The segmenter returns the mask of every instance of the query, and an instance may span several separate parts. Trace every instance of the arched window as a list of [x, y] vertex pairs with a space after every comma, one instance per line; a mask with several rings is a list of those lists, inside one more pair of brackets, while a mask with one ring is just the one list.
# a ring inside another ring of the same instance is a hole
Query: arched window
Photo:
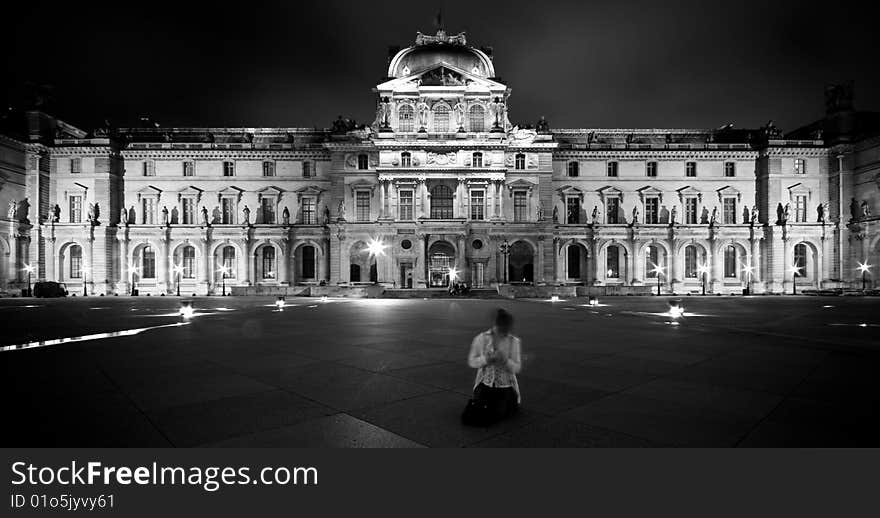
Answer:
[[794, 246], [794, 259], [793, 266], [797, 267], [798, 270], [796, 276], [801, 277], [807, 277], [807, 247], [805, 243], [800, 243]]
[[524, 153], [519, 153], [515, 155], [515, 170], [522, 170], [526, 169], [526, 157]]
[[438, 133], [445, 133], [449, 132], [449, 124], [450, 114], [448, 106], [441, 104], [434, 108], [434, 131]]
[[472, 156], [472, 166], [475, 167], [483, 167], [483, 154], [480, 152], [474, 152]]
[[141, 277], [145, 279], [155, 279], [155, 252], [151, 246], [145, 246], [142, 252]]
[[737, 278], [737, 251], [736, 247], [732, 245], [728, 245], [725, 249], [724, 254], [724, 278]]
[[694, 245], [690, 245], [685, 248], [685, 278], [696, 278], [698, 273], [697, 258], [697, 249]]
[[368, 155], [366, 154], [360, 154], [358, 155], [357, 164], [358, 164], [357, 168], [360, 170], [367, 170], [369, 167], [369, 162]]
[[195, 276], [195, 248], [191, 246], [185, 246], [182, 251], [182, 277], [186, 279], [193, 279]]
[[404, 167], [410, 167], [412, 166], [412, 162], [411, 153], [407, 152], [402, 152], [401, 155], [401, 166]]
[[273, 279], [276, 277], [275, 270], [275, 249], [271, 246], [265, 246], [262, 250], [262, 279]]
[[82, 279], [82, 248], [78, 245], [72, 245], [69, 250], [69, 277], [73, 279]]
[[483, 132], [485, 125], [485, 111], [483, 107], [479, 105], [472, 105], [468, 112], [468, 119], [469, 127], [471, 132]]
[[235, 278], [236, 274], [236, 257], [235, 248], [232, 246], [225, 246], [222, 251], [223, 278]]
[[575, 161], [568, 162], [567, 171], [567, 175], [570, 177], [579, 177], [579, 163]]
[[412, 132], [414, 124], [414, 112], [412, 106], [408, 105], [401, 105], [398, 110], [398, 131], [405, 132]]
[[615, 245], [609, 245], [606, 250], [606, 268], [607, 266], [606, 277], [609, 278], [616, 279], [620, 277], [620, 253], [619, 246]]
[[431, 206], [430, 214], [432, 219], [453, 219], [453, 192], [447, 185], [440, 184], [433, 187], [430, 192], [431, 196], [430, 208]]
[[658, 271], [661, 266], [659, 262], [659, 248], [656, 246], [648, 246], [646, 250], [645, 261], [646, 278], [658, 278]]

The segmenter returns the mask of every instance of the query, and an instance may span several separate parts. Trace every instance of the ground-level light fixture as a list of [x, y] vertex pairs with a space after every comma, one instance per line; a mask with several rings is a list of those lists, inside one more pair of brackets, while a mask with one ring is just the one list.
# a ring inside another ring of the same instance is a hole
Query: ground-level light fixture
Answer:
[[588, 300], [589, 305], [593, 307], [597, 307], [599, 304], [598, 298], [595, 296], [590, 296]]
[[709, 266], [704, 263], [697, 267], [697, 271], [700, 276], [702, 287], [702, 295], [706, 295], [706, 283], [707, 277], [709, 270]]
[[275, 305], [278, 309], [279, 310], [283, 310], [283, 307], [284, 309], [286, 303], [285, 296], [278, 296], [275, 301]]
[[677, 319], [683, 317], [684, 313], [684, 308], [680, 304], [679, 300], [670, 300], [669, 303], [669, 316], [673, 319]]
[[225, 282], [228, 275], [231, 269], [225, 265], [221, 265], [217, 271], [221, 274], [222, 282], [222, 296], [226, 296], [225, 286]]
[[560, 300], [559, 296], [557, 295], [552, 295], [551, 298], [551, 302], [559, 302]]
[[324, 303], [328, 302], [328, 297], [326, 295], [321, 297], [321, 302]]
[[194, 313], [194, 309], [191, 301], [181, 301], [179, 313], [182, 318], [187, 319], [192, 318]]
[[184, 270], [183, 266], [177, 264], [172, 267], [173, 272], [176, 276], [176, 296], [180, 297], [180, 279], [182, 274]]

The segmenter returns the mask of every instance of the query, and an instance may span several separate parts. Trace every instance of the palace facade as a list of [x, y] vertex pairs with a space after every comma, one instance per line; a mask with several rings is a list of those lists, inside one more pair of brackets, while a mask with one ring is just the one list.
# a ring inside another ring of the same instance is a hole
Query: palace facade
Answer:
[[871, 287], [880, 265], [880, 159], [880, 116], [854, 110], [851, 84], [827, 88], [827, 117], [787, 134], [770, 123], [758, 129], [556, 129], [543, 119], [533, 126], [514, 126], [508, 112], [509, 86], [497, 78], [491, 50], [470, 46], [463, 35], [440, 33], [418, 36], [415, 44], [391, 55], [385, 80], [376, 86], [376, 119], [363, 127], [340, 118], [327, 130], [295, 128], [174, 128], [170, 127], [102, 128], [89, 133], [37, 109], [6, 117], [0, 148], [0, 289], [13, 292], [26, 286], [30, 266], [33, 279], [63, 281], [74, 294], [174, 294], [218, 294], [222, 291], [295, 293], [307, 286], [349, 287], [370, 284], [403, 289], [447, 286], [451, 274], [475, 286], [488, 288], [515, 283], [596, 287], [610, 293], [671, 292], [780, 293], [801, 289], [861, 287], [860, 262], [876, 265], [865, 277]]

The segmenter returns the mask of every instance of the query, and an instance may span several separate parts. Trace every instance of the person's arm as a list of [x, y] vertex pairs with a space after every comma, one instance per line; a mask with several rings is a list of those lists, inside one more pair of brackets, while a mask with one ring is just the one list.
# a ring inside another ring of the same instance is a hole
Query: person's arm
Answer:
[[482, 334], [479, 334], [473, 339], [468, 357], [468, 365], [472, 368], [481, 368], [487, 364], [487, 360], [483, 352]]
[[519, 338], [515, 338], [512, 342], [511, 347], [511, 352], [510, 356], [507, 360], [506, 364], [508, 369], [514, 374], [518, 373], [521, 369], [521, 349], [520, 342]]

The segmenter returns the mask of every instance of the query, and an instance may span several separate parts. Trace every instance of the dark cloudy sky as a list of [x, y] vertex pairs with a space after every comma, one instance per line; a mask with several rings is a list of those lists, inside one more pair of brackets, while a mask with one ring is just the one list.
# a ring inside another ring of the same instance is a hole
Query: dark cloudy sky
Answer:
[[145, 114], [168, 126], [328, 126], [338, 113], [364, 122], [372, 117], [375, 105], [371, 89], [386, 72], [388, 45], [410, 45], [417, 30], [430, 33], [438, 7], [442, 7], [448, 32], [466, 31], [472, 44], [494, 46], [496, 71], [512, 89], [511, 120], [529, 122], [544, 114], [554, 127], [713, 127], [732, 122], [741, 127], [760, 125], [772, 118], [785, 131], [822, 116], [824, 84], [849, 79], [856, 80], [856, 102], [859, 109], [880, 111], [877, 18], [850, 0], [827, 2], [817, 9], [802, 1], [647, 2], [607, 1], [410, 1], [198, 2], [161, 0], [148, 2], [28, 2], [4, 13], [4, 97], [15, 103], [25, 81], [54, 84], [55, 111], [73, 123], [89, 129], [107, 117], [117, 125], [128, 125]]

